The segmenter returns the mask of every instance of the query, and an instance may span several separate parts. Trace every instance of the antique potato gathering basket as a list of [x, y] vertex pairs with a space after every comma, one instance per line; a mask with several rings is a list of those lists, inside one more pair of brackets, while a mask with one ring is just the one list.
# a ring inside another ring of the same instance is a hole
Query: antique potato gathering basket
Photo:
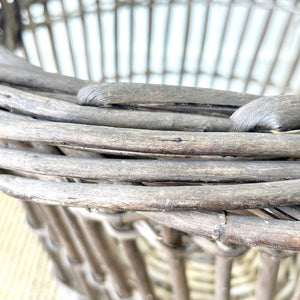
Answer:
[[61, 285], [74, 291], [79, 299], [217, 299], [300, 300], [300, 0], [0, 0], [0, 190], [21, 200], [29, 224], [39, 237], [53, 263], [55, 275]]

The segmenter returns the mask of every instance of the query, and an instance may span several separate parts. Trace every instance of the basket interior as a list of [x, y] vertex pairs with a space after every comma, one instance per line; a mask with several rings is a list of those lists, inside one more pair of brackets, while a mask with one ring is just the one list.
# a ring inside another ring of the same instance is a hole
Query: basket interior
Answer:
[[112, 1], [80, 0], [82, 1], [51, 0], [47, 1], [34, 1], [22, 10], [22, 20], [24, 27], [22, 38], [29, 61], [34, 64], [42, 66], [45, 70], [95, 81], [124, 81], [161, 83], [176, 85], [197, 86], [259, 94], [299, 93], [299, 84], [300, 66], [299, 62], [300, 40], [299, 2], [285, 1], [197, 1], [163, 1], [159, 0], [143, 1]]

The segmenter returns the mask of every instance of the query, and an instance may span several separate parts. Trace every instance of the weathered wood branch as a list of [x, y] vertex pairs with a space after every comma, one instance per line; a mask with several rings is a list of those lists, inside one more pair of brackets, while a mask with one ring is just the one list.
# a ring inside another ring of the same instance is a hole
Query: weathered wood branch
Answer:
[[71, 77], [67, 77], [59, 74], [49, 73], [42, 71], [33, 71], [19, 67], [12, 66], [0, 65], [0, 82], [23, 86], [43, 91], [63, 93], [72, 95], [76, 95], [77, 91], [83, 86], [86, 85], [86, 82]]
[[235, 185], [187, 186], [155, 187], [124, 185], [55, 182], [21, 178], [10, 175], [0, 175], [0, 189], [7, 194], [26, 200], [32, 200], [40, 203], [98, 209], [102, 208], [122, 211], [126, 210], [143, 211], [165, 211], [188, 210], [227, 210], [284, 206], [300, 204], [300, 180], [293, 180], [262, 183], [255, 183]]
[[135, 106], [165, 110], [170, 110], [193, 113], [214, 113], [229, 116], [239, 107], [259, 97], [254, 95], [208, 89], [197, 88], [147, 84], [131, 83], [106, 83], [94, 85], [90, 82], [57, 74], [48, 73], [37, 67], [32, 65], [8, 51], [4, 47], [0, 47], [0, 81], [6, 83], [29, 87], [38, 90], [48, 92], [63, 93], [69, 95], [78, 95], [78, 103], [82, 105], [94, 105], [98, 106], [109, 105]]
[[30, 93], [17, 89], [0, 85], [0, 107], [4, 108], [11, 111], [42, 119], [64, 122], [97, 125], [118, 127], [168, 130], [207, 131], [229, 131], [231, 126], [231, 122], [228, 118], [224, 118], [209, 116], [204, 116], [184, 114], [180, 113], [164, 112], [135, 111], [110, 108], [84, 107], [78, 105], [63, 101]]
[[142, 182], [140, 181], [161, 182], [166, 182], [170, 181], [181, 182], [252, 182], [275, 181], [294, 179], [300, 179], [300, 162], [294, 161], [234, 161], [230, 162], [222, 161], [168, 160], [158, 160], [140, 159], [136, 160], [128, 159], [107, 159], [91, 158], [69, 157], [57, 155], [50, 155], [12, 149], [0, 148], [0, 167], [11, 170], [27, 172], [38, 174], [55, 176], [80, 178], [85, 179]]
[[6, 49], [2, 46], [0, 46], [0, 82], [8, 83], [23, 86], [29, 87], [43, 91], [58, 92], [67, 94], [76, 95], [81, 88], [90, 82], [70, 77], [64, 76], [59, 74], [49, 73], [44, 71], [40, 68], [32, 65], [23, 59], [16, 56], [11, 52]]
[[131, 83], [104, 83], [95, 85], [88, 85], [82, 88], [78, 94], [78, 104], [83, 105], [98, 106], [119, 105], [133, 107], [138, 107], [175, 110], [179, 109], [185, 111], [199, 113], [216, 113], [230, 115], [239, 107], [259, 97], [254, 95], [225, 91], [211, 89], [153, 84]]
[[282, 96], [270, 97], [265, 97], [257, 99], [241, 107], [230, 117], [233, 122], [233, 131], [238, 131], [272, 130], [281, 131], [295, 130], [300, 129], [300, 96], [288, 95], [280, 95]]
[[73, 146], [79, 149], [105, 149], [152, 153], [188, 155], [212, 155], [235, 156], [289, 157], [300, 158], [300, 135], [295, 134], [281, 135], [262, 133], [202, 132], [165, 131], [137, 129], [129, 129], [87, 125], [63, 123], [44, 121], [31, 121], [15, 120], [2, 118], [0, 121], [0, 138], [31, 142], [38, 141], [60, 146]]
[[181, 231], [218, 240], [251, 246], [261, 246], [279, 249], [300, 250], [300, 222], [296, 221], [287, 221], [267, 219], [247, 216], [240, 216], [229, 213], [207, 212], [142, 212], [143, 215], [157, 222]]

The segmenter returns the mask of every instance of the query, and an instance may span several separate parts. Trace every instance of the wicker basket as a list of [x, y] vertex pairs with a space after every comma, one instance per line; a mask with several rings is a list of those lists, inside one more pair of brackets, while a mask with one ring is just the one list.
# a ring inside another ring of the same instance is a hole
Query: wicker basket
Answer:
[[299, 95], [300, 62], [300, 1], [228, 1], [150, 0], [146, 1], [46, 0], [1, 0], [0, 21], [1, 28], [0, 67], [0, 190], [21, 199], [30, 225], [37, 233], [54, 264], [56, 277], [83, 298], [90, 299], [274, 299], [300, 299], [299, 259], [300, 241], [300, 99]]

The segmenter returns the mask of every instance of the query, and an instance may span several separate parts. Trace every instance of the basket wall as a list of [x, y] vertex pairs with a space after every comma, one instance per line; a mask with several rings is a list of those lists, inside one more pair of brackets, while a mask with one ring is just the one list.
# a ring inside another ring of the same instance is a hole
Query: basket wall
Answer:
[[300, 10], [298, 1], [255, 1], [251, 3], [247, 1], [115, 1], [53, 1], [31, 1], [36, 3], [27, 6], [22, 12], [22, 21], [25, 26], [22, 30], [22, 38], [29, 61], [42, 66], [45, 70], [97, 81], [125, 81], [159, 83], [192, 86], [210, 87], [219, 89], [272, 95], [284, 93], [299, 93], [299, 49], [300, 27], [299, 16]]
[[[97, 82], [140, 82], [205, 87], [264, 95], [299, 93], [300, 63], [300, 1], [159, 1], [68, 1], [64, 0], [34, 1], [2, 1], [2, 43], [43, 70]], [[85, 204], [85, 198], [77, 195], [80, 201], [74, 205], [82, 208], [70, 208], [64, 205], [49, 205], [30, 193], [30, 183], [36, 190], [50, 191], [38, 181], [31, 183], [19, 181], [24, 200], [35, 200], [22, 202], [27, 212], [28, 222], [37, 233], [55, 265], [55, 274], [60, 281], [76, 291], [80, 297], [91, 299], [252, 299], [300, 299], [299, 274], [299, 237], [295, 234], [299, 227], [299, 206], [247, 210], [222, 212], [217, 211], [181, 212], [177, 214], [152, 212], [144, 213], [103, 207], [99, 209]], [[39, 154], [71, 156], [97, 160], [110, 159], [132, 161], [139, 158], [162, 161], [169, 159], [176, 161], [182, 158], [175, 155], [137, 153], [124, 150], [91, 149], [74, 145], [55, 144], [56, 132], [48, 141], [42, 138], [43, 134], [37, 131], [37, 139], [5, 138], [0, 139], [2, 148], [24, 150], [34, 154], [37, 162]], [[49, 171], [55, 156], [48, 157], [49, 164], [42, 173], [22, 159], [31, 155], [27, 152], [20, 160], [21, 169], [5, 167], [2, 160], [1, 167], [14, 175], [31, 179], [41, 179], [56, 183], [78, 183], [100, 183], [115, 191], [121, 184], [129, 186], [205, 186], [206, 182], [153, 182], [118, 179], [118, 169], [110, 179], [56, 175]], [[55, 120], [47, 109], [43, 117], [1, 104], [2, 119], [9, 118], [5, 110], [12, 110], [16, 124], [24, 120], [19, 114], [43, 120], [79, 124], [83, 121], [66, 121], [60, 116]], [[22, 96], [24, 90], [38, 97], [47, 96], [52, 99], [69, 100], [75, 96], [50, 90], [41, 91], [33, 84], [25, 89], [21, 84], [10, 83]], [[233, 161], [240, 159], [246, 161], [253, 158], [225, 158], [221, 156], [186, 155], [183, 159]], [[222, 225], [234, 228], [222, 237]], [[296, 157], [284, 157], [284, 161], [300, 159]], [[253, 161], [263, 159], [258, 154]], [[17, 19], [8, 18], [8, 12]], [[38, 120], [31, 120], [32, 127]], [[61, 127], [56, 134], [59, 139]], [[77, 164], [85, 169], [83, 162]], [[240, 184], [238, 180], [229, 183]], [[0, 151], [9, 157], [8, 152]]]

